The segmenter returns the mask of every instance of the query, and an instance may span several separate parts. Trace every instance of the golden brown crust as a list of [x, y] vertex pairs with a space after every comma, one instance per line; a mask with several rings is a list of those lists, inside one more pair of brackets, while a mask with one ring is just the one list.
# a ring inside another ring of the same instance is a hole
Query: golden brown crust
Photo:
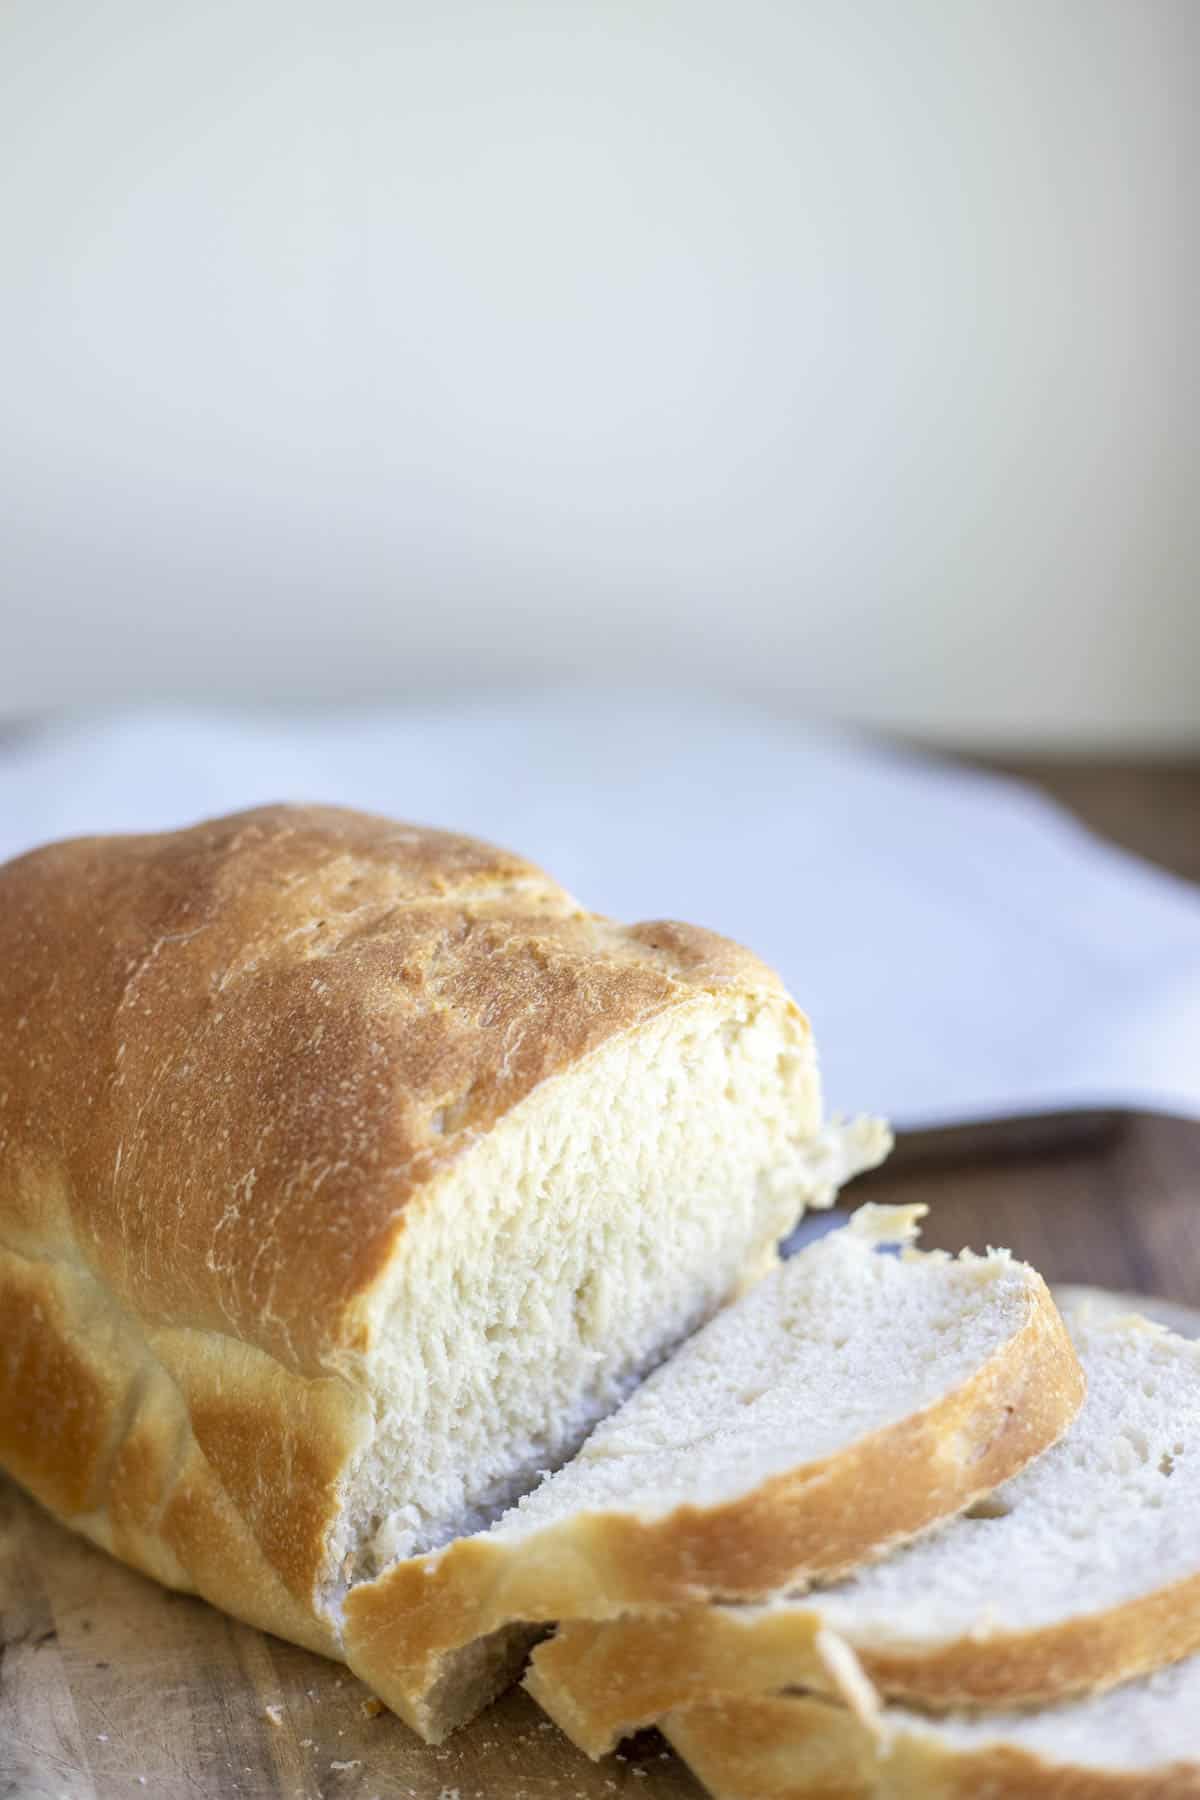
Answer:
[[[228, 1339], [192, 1345], [186, 1356], [168, 1342], [153, 1343], [119, 1312], [92, 1276], [70, 1265], [37, 1261], [0, 1250], [0, 1462], [53, 1512], [116, 1556], [169, 1586], [199, 1592], [241, 1618], [328, 1654], [336, 1654], [336, 1638], [328, 1622], [315, 1613], [310, 1596], [322, 1564], [325, 1536], [332, 1523], [337, 1467], [361, 1435], [362, 1409], [349, 1394], [330, 1396], [331, 1383], [309, 1383], [269, 1365], [280, 1390], [276, 1408], [265, 1385], [238, 1396], [246, 1372]], [[321, 1459], [322, 1476], [312, 1478], [313, 1459]]]
[[1179, 1660], [1200, 1648], [1200, 1573], [1099, 1613], [1081, 1613], [1058, 1625], [1023, 1632], [997, 1633], [961, 1638], [943, 1647], [887, 1652], [856, 1647], [857, 1658], [878, 1690], [889, 1698], [918, 1701], [929, 1708], [991, 1707], [1041, 1703], [1088, 1691], [1098, 1691]]
[[876, 1783], [878, 1762], [873, 1736], [852, 1714], [830, 1702], [804, 1697], [715, 1701], [674, 1712], [661, 1722], [664, 1735], [717, 1800], [874, 1800], [882, 1800]]
[[0, 1318], [3, 1322], [4, 1355], [0, 1357], [0, 1453], [5, 1467], [59, 1515], [84, 1515], [103, 1504], [110, 1462], [119, 1447], [121, 1421], [126, 1409], [128, 1381], [89, 1353], [71, 1326], [87, 1324], [83, 1307], [76, 1314], [63, 1290], [67, 1277], [50, 1266], [28, 1263], [0, 1250]]
[[776, 977], [748, 953], [697, 928], [667, 924], [627, 929], [590, 915], [529, 862], [471, 839], [332, 808], [268, 807], [159, 836], [84, 839], [53, 845], [0, 867], [0, 1460], [58, 1515], [145, 1570], [297, 1641], [332, 1651], [335, 1635], [315, 1606], [347, 1466], [369, 1427], [363, 1358], [372, 1328], [369, 1301], [403, 1237], [407, 1208], [425, 1202], [454, 1161], [537, 1086], [665, 1011], [725, 988], [784, 1000]]
[[982, 1800], [1158, 1800], [1196, 1800], [1200, 1793], [1200, 1760], [1141, 1770], [1105, 1770], [1047, 1758], [1000, 1742], [967, 1751], [925, 1732], [889, 1731], [886, 1749], [868, 1726], [831, 1702], [799, 1697], [715, 1702], [675, 1713], [663, 1723], [666, 1736], [717, 1800]]
[[[765, 1697], [800, 1688], [837, 1695], [837, 1673], [820, 1648], [828, 1642], [817, 1594], [810, 1605], [794, 1604], [741, 1621], [735, 1610], [701, 1606], [606, 1621], [569, 1621], [536, 1650], [524, 1685], [578, 1747], [595, 1758], [605, 1754], [623, 1737], [675, 1709], [718, 1699]], [[944, 1648], [883, 1653], [855, 1646], [857, 1663], [882, 1697], [938, 1710], [1044, 1704], [1108, 1688], [1166, 1666], [1200, 1649], [1200, 1575], [1099, 1614], [1080, 1614], [1058, 1627], [959, 1639]]]
[[1024, 1324], [966, 1382], [922, 1411], [873, 1433], [830, 1458], [772, 1477], [744, 1496], [712, 1508], [686, 1506], [654, 1519], [623, 1511], [580, 1515], [514, 1540], [477, 1537], [460, 1540], [440, 1553], [403, 1562], [347, 1597], [344, 1634], [348, 1662], [410, 1720], [439, 1675], [445, 1655], [516, 1620], [609, 1619], [625, 1611], [686, 1606], [716, 1597], [753, 1599], [804, 1579], [833, 1577], [962, 1508], [1004, 1481], [1062, 1434], [1083, 1402], [1084, 1378], [1064, 1326], [1042, 1281], [1031, 1281]]
[[78, 1254], [138, 1316], [234, 1335], [306, 1374], [320, 1370], [332, 1354], [365, 1346], [362, 1298], [389, 1258], [412, 1195], [543, 1080], [698, 989], [738, 981], [760, 990], [778, 983], [756, 959], [696, 928], [668, 925], [624, 929], [591, 917], [529, 863], [471, 840], [325, 808], [267, 808], [163, 836], [79, 840], [37, 851], [0, 869], [0, 1056], [0, 1232], [11, 1247], [47, 1254], [47, 1236]]
[[683, 1706], [717, 1696], [759, 1696], [790, 1688], [829, 1689], [829, 1680], [819, 1648], [820, 1618], [814, 1610], [789, 1609], [759, 1616], [751, 1629], [741, 1625], [734, 1609], [697, 1606], [655, 1613], [628, 1614], [612, 1621], [566, 1621], [535, 1651], [523, 1683], [536, 1701], [582, 1751], [595, 1759], [608, 1753], [623, 1738]]

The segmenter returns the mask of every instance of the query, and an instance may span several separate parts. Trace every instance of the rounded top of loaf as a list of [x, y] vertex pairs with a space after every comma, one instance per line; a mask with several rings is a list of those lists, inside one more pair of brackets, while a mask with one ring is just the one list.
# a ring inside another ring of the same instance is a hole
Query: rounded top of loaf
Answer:
[[82, 1259], [148, 1318], [236, 1335], [296, 1367], [315, 1370], [365, 1342], [363, 1299], [388, 1265], [410, 1207], [459, 1154], [546, 1080], [673, 1006], [710, 1003], [735, 1010], [754, 996], [797, 1017], [773, 973], [745, 950], [702, 929], [669, 922], [623, 927], [588, 913], [532, 863], [474, 839], [333, 807], [267, 806], [165, 834], [82, 838], [47, 846], [0, 867], [0, 1234], [15, 1248]]

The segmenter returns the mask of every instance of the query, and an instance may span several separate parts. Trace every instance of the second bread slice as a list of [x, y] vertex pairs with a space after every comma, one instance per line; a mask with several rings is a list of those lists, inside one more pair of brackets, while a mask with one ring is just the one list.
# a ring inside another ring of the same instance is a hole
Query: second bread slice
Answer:
[[890, 1707], [864, 1719], [829, 1701], [806, 1695], [714, 1702], [672, 1714], [663, 1724], [669, 1741], [716, 1800], [918, 1800], [1200, 1800], [1200, 1655], [1106, 1692], [1038, 1710], [936, 1718]]
[[836, 1577], [969, 1505], [1021, 1468], [1062, 1434], [1082, 1404], [1084, 1377], [1042, 1278], [1007, 1255], [877, 1254], [886, 1244], [910, 1244], [923, 1209], [864, 1206], [845, 1229], [810, 1247], [709, 1323], [592, 1435], [579, 1454], [488, 1530], [400, 1564], [347, 1596], [344, 1625], [354, 1665], [407, 1721], [434, 1742], [467, 1720], [512, 1673], [514, 1624], [596, 1618], [723, 1598], [755, 1599], [780, 1586]]
[[736, 1694], [765, 1695], [796, 1687], [858, 1695], [854, 1658], [838, 1653], [838, 1641], [849, 1645], [879, 1693], [932, 1708], [1033, 1704], [1112, 1685], [1200, 1649], [1200, 1346], [1136, 1318], [1089, 1315], [1085, 1309], [1070, 1324], [1088, 1384], [1087, 1402], [1067, 1434], [1046, 1455], [968, 1513], [824, 1593], [756, 1606], [695, 1607], [604, 1624], [572, 1623], [539, 1650], [527, 1684], [545, 1709], [592, 1755], [602, 1754], [622, 1735], [680, 1706]]

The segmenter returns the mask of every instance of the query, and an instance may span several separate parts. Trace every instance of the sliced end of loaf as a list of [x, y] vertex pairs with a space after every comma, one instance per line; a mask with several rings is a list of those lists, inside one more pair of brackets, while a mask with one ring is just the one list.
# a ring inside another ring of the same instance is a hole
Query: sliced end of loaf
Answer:
[[872, 1209], [859, 1226], [812, 1246], [697, 1334], [590, 1438], [578, 1457], [487, 1533], [459, 1540], [437, 1555], [405, 1561], [346, 1600], [346, 1641], [351, 1662], [410, 1720], [435, 1682], [451, 1696], [453, 1659], [461, 1648], [515, 1620], [607, 1619], [630, 1610], [684, 1606], [722, 1596], [757, 1597], [781, 1584], [832, 1576], [961, 1508], [1025, 1464], [1064, 1430], [1081, 1402], [1083, 1377], [1041, 1278], [1007, 1257], [878, 1256], [880, 1243], [912, 1238], [913, 1212]]
[[885, 1151], [880, 1130], [862, 1122], [846, 1134], [821, 1127], [818, 1075], [807, 1025], [781, 995], [732, 993], [679, 1005], [543, 1085], [456, 1161], [411, 1211], [393, 1273], [374, 1298], [374, 1346], [367, 1360], [375, 1428], [347, 1486], [340, 1548], [361, 1580], [397, 1560], [479, 1530], [574, 1452], [595, 1422], [613, 1412], [648, 1369], [776, 1260], [775, 1244], [806, 1205], [830, 1200], [834, 1182]]

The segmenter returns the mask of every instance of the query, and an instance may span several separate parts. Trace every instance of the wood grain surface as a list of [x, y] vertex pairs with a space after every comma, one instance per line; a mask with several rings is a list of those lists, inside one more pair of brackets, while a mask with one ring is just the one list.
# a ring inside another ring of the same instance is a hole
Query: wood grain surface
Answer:
[[[592, 1766], [518, 1692], [440, 1750], [428, 1749], [389, 1714], [368, 1715], [366, 1691], [342, 1669], [221, 1616], [200, 1602], [168, 1593], [113, 1562], [49, 1520], [11, 1484], [0, 1478], [0, 1800], [237, 1800], [614, 1800], [695, 1800], [701, 1791], [653, 1732], [643, 1735], [618, 1759]], [[1200, 1125], [1155, 1116], [1054, 1120], [1024, 1132], [928, 1134], [901, 1148], [895, 1164], [860, 1183], [857, 1198], [930, 1203], [927, 1244], [1009, 1244], [1053, 1280], [1094, 1283], [1200, 1304]], [[1152, 785], [1132, 774], [1124, 784], [1077, 769], [1058, 791], [1095, 825], [1135, 838], [1103, 810], [1106, 780], [1142, 838], [1137, 847], [1193, 873], [1200, 839], [1200, 767], [1164, 786], [1179, 854], [1173, 857], [1171, 828], [1150, 825]]]

